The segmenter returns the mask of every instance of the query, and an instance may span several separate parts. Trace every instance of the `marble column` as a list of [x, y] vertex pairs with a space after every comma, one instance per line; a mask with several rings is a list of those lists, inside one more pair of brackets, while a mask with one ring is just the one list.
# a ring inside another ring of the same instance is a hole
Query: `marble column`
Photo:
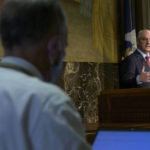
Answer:
[[115, 89], [119, 88], [118, 66], [118, 64], [110, 64], [88, 63], [82, 63], [84, 62], [79, 63], [71, 62], [67, 62], [64, 69], [64, 75], [63, 73], [64, 79], [64, 89], [68, 95], [72, 98], [83, 119], [85, 124], [96, 123], [97, 123], [99, 119], [98, 112], [98, 96], [101, 90], [104, 89]]

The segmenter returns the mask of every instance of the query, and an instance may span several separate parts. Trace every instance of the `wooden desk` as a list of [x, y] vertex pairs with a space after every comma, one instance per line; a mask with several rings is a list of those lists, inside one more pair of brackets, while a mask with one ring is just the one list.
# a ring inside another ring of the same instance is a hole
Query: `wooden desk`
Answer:
[[125, 124], [150, 123], [150, 88], [138, 88], [134, 89], [127, 89], [109, 90], [105, 90], [101, 91], [99, 97], [98, 95], [99, 105], [99, 116], [100, 124], [120, 123]]
[[130, 128], [134, 127], [139, 128], [150, 128], [150, 88], [137, 88], [135, 89], [127, 89], [109, 90], [105, 90], [101, 91], [99, 97], [98, 95], [99, 107], [99, 123], [95, 124], [90, 124], [86, 125], [86, 127], [87, 139], [90, 144], [92, 144], [97, 132], [99, 128], [103, 127], [107, 128]]

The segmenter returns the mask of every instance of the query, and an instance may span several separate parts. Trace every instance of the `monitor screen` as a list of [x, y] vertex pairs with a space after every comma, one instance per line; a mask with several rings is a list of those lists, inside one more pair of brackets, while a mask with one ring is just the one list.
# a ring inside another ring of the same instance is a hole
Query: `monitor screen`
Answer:
[[143, 130], [105, 130], [100, 129], [97, 134], [92, 147], [93, 147], [93, 150], [146, 150], [150, 149], [150, 131]]

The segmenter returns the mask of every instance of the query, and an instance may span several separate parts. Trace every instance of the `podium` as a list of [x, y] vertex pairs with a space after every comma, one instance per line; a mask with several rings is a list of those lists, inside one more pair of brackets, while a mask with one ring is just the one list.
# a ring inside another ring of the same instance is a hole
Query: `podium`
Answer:
[[100, 126], [126, 126], [133, 127], [138, 126], [150, 127], [150, 88], [134, 88], [132, 89], [125, 89], [107, 90], [103, 90], [101, 91], [99, 97], [98, 95], [99, 109], [99, 122]]
[[99, 123], [95, 124], [92, 125], [88, 127], [89, 129], [87, 132], [87, 140], [91, 143], [92, 143], [94, 139], [99, 128], [103, 127], [106, 128], [140, 128], [150, 128], [150, 88], [133, 88], [131, 89], [122, 89], [108, 90], [104, 90], [100, 91], [98, 98], [99, 119]]

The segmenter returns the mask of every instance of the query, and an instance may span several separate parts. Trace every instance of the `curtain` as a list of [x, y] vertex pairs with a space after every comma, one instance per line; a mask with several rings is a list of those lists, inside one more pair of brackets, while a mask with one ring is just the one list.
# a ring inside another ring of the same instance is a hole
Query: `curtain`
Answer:
[[119, 53], [119, 42], [118, 29], [117, 31], [118, 25], [118, 17], [117, 19], [118, 13], [117, 0], [93, 0], [92, 22], [92, 24], [93, 42], [95, 46], [99, 51], [102, 59], [101, 62], [106, 63], [117, 63], [119, 60], [118, 51]]
[[80, 10], [82, 14], [86, 17], [91, 18], [92, 12], [92, 1], [94, 0], [80, 0]]

